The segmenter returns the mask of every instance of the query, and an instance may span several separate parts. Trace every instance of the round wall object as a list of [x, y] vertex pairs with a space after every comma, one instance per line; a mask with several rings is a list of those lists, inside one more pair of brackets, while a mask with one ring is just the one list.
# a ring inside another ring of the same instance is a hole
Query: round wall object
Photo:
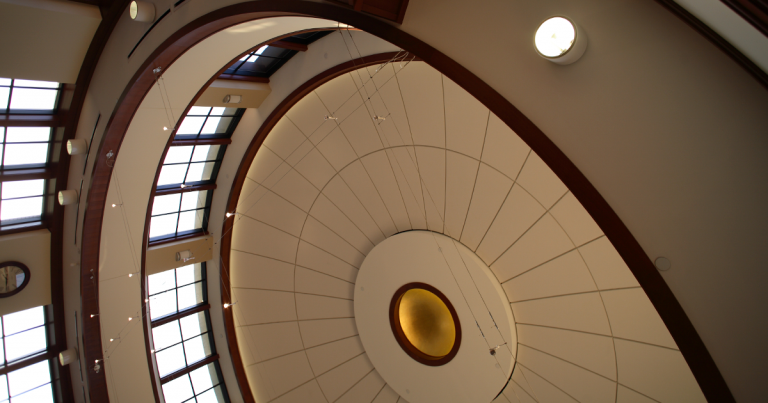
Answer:
[[565, 65], [576, 62], [585, 52], [588, 42], [587, 37], [583, 30], [570, 20], [564, 17], [556, 16], [548, 19], [541, 24], [537, 30], [534, 39], [534, 46], [541, 57], [558, 64]]
[[59, 204], [63, 206], [77, 203], [78, 199], [78, 194], [76, 190], [63, 190], [58, 193], [58, 200]]
[[154, 4], [144, 1], [132, 1], [129, 7], [129, 11], [131, 19], [141, 22], [153, 22], [155, 19], [155, 8]]
[[76, 155], [85, 154], [88, 149], [86, 141], [82, 139], [73, 139], [67, 141], [66, 148], [69, 155]]
[[22, 291], [28, 284], [31, 278], [31, 273], [28, 267], [22, 263], [14, 261], [8, 261], [0, 264], [0, 298], [10, 297]]
[[75, 348], [70, 348], [70, 349], [63, 351], [59, 354], [59, 361], [61, 366], [65, 366], [77, 361], [79, 360], [77, 349]]
[[353, 305], [357, 330], [365, 351], [376, 370], [392, 389], [411, 403], [445, 403], [492, 402], [506, 386], [515, 364], [517, 333], [508, 298], [492, 271], [477, 255], [464, 245], [442, 234], [419, 230], [396, 234], [381, 242], [369, 252], [361, 266], [356, 279]]
[[668, 259], [664, 257], [658, 257], [655, 261], [655, 265], [659, 271], [667, 271], [672, 268], [671, 267], [671, 261]]

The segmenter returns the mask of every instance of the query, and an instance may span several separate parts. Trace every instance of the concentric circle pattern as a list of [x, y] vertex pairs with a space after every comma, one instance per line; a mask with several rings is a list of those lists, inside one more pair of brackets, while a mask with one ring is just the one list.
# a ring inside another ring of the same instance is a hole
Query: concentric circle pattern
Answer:
[[507, 387], [495, 402], [548, 402], [552, 401], [605, 402], [644, 401], [701, 402], [705, 400], [681, 353], [642, 289], [599, 227], [547, 165], [502, 121], [460, 87], [424, 63], [412, 61], [362, 69], [337, 77], [303, 98], [276, 125], [256, 155], [241, 193], [232, 234], [231, 278], [238, 343], [252, 390], [258, 402], [404, 402], [409, 396], [398, 396], [370, 361], [358, 335], [353, 305], [357, 273], [368, 253], [383, 240], [406, 230], [427, 230], [447, 235], [473, 251], [491, 270], [501, 285], [513, 311], [518, 340], [514, 348], [517, 362]]

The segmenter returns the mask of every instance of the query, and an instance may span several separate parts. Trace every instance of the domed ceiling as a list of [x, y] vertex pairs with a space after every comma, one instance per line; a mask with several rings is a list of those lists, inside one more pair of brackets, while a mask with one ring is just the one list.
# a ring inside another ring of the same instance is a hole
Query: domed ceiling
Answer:
[[[265, 140], [252, 163], [237, 206], [230, 253], [232, 301], [239, 348], [251, 388], [258, 402], [404, 402], [408, 397], [400, 397], [372, 363], [359, 336], [355, 315], [355, 283], [368, 253], [385, 240], [404, 231], [424, 230], [449, 236], [476, 254], [491, 270], [510, 305], [517, 334], [515, 370], [495, 402], [695, 402], [706, 401], [684, 359], [648, 298], [612, 245], [586, 211], [546, 164], [501, 120], [460, 87], [423, 62], [399, 61], [346, 73], [317, 88], [288, 111]], [[483, 337], [474, 324], [462, 322], [463, 338]], [[389, 321], [386, 311], [368, 320]], [[457, 311], [466, 302], [454, 298]], [[391, 355], [405, 354], [404, 350], [392, 349]]]

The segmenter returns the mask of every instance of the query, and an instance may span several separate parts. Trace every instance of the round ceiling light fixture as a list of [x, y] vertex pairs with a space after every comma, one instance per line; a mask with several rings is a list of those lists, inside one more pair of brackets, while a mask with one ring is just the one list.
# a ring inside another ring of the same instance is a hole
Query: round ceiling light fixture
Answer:
[[154, 4], [144, 1], [133, 1], [130, 3], [129, 10], [130, 16], [132, 20], [142, 22], [153, 22], [155, 19], [155, 8]]
[[565, 65], [573, 63], [579, 59], [584, 53], [586, 49], [588, 40], [583, 31], [575, 24], [570, 20], [564, 17], [551, 17], [542, 23], [537, 30], [534, 39], [535, 48], [542, 57], [555, 63]]
[[438, 366], [443, 365], [451, 361], [457, 353], [461, 342], [461, 329], [458, 316], [452, 305], [445, 295], [434, 287], [424, 283], [410, 283], [401, 287], [394, 293], [390, 306], [390, 323], [395, 337], [400, 345], [407, 354], [420, 363], [431, 366]]

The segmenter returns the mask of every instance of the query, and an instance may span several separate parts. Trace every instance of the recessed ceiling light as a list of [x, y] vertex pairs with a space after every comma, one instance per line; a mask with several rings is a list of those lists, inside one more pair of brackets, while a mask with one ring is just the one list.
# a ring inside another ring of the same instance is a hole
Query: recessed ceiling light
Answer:
[[135, 21], [144, 22], [153, 22], [155, 19], [155, 8], [154, 4], [144, 1], [133, 1], [130, 3], [129, 10], [130, 18]]
[[552, 17], [543, 22], [537, 30], [534, 40], [536, 50], [540, 55], [546, 59], [556, 63], [565, 65], [570, 64], [576, 61], [582, 56], [586, 49], [587, 41], [587, 36], [573, 22], [566, 18], [562, 17]]

